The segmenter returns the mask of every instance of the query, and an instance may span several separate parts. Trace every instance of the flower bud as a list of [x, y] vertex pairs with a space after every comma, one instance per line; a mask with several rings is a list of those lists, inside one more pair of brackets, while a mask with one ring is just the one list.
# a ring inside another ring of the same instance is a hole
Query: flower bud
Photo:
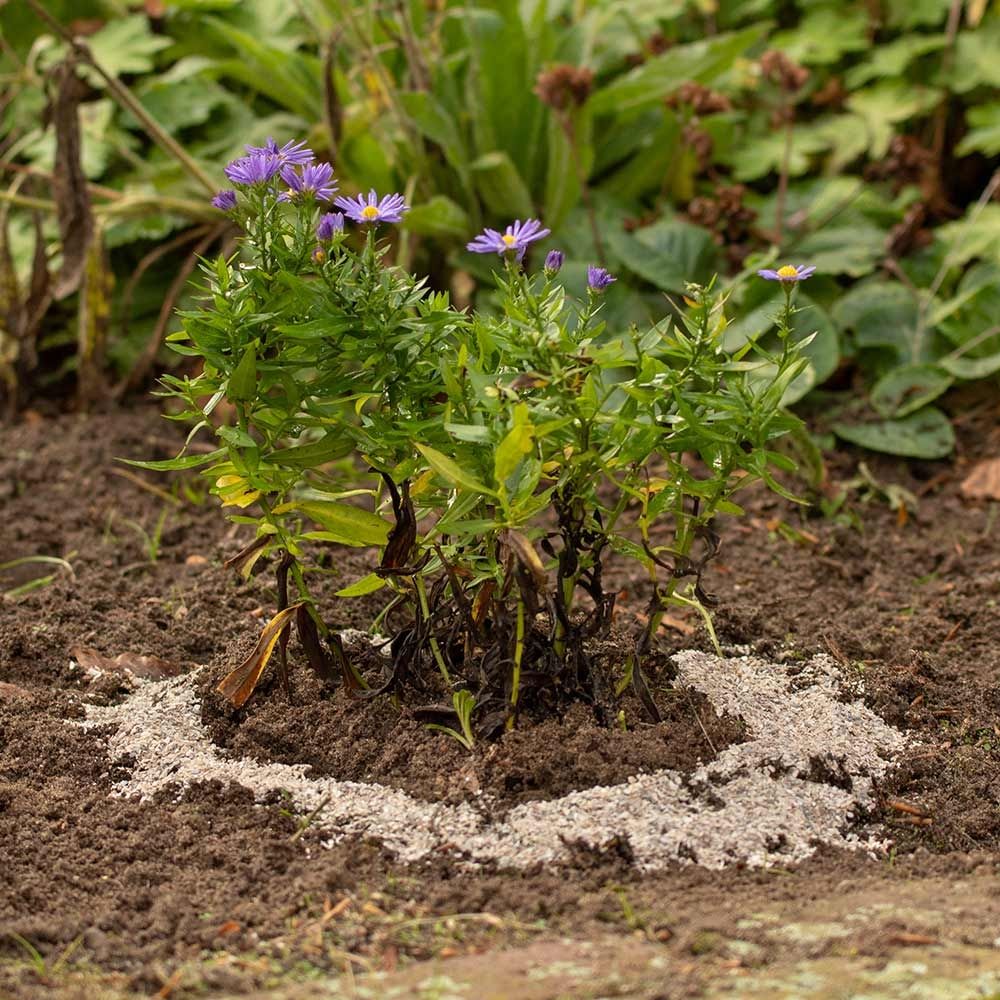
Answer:
[[564, 255], [562, 251], [558, 250], [550, 250], [546, 256], [544, 264], [544, 271], [550, 277], [558, 273], [562, 267], [564, 260]]

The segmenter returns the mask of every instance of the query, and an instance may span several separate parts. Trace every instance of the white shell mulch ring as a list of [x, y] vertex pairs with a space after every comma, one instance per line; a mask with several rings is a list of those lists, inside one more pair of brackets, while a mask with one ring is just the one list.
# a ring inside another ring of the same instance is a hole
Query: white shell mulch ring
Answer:
[[638, 867], [649, 870], [682, 860], [717, 869], [737, 861], [754, 867], [803, 860], [822, 844], [871, 850], [882, 847], [875, 831], [858, 830], [854, 815], [871, 801], [873, 783], [907, 744], [907, 738], [858, 701], [842, 701], [843, 678], [835, 663], [824, 655], [797, 664], [775, 664], [749, 655], [724, 658], [689, 650], [676, 656], [680, 682], [705, 693], [717, 710], [744, 719], [748, 741], [730, 747], [688, 776], [669, 770], [636, 776], [624, 784], [575, 792], [558, 799], [518, 805], [496, 820], [476, 804], [434, 804], [383, 786], [305, 777], [306, 765], [264, 764], [231, 756], [213, 744], [201, 724], [194, 675], [143, 684], [121, 704], [109, 707], [88, 706], [85, 727], [117, 726], [108, 741], [111, 759], [128, 754], [136, 761], [131, 776], [114, 787], [117, 794], [147, 796], [166, 786], [214, 779], [246, 785], [260, 799], [280, 788], [305, 813], [318, 809], [314, 822], [332, 841], [361, 836], [379, 839], [403, 861], [415, 861], [433, 852], [452, 851], [461, 862], [520, 867], [569, 859], [574, 841], [598, 848], [615, 838], [627, 838]]

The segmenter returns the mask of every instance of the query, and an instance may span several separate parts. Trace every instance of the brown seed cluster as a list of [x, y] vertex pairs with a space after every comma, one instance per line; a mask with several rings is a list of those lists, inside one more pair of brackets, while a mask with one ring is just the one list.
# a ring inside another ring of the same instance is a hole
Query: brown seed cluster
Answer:
[[869, 165], [864, 172], [867, 180], [891, 180], [894, 192], [898, 192], [902, 187], [913, 184], [918, 185], [923, 182], [934, 165], [934, 154], [917, 139], [909, 135], [896, 135], [891, 141], [887, 155], [880, 161]]
[[688, 108], [697, 116], [702, 116], [732, 110], [732, 103], [727, 96], [694, 81], [686, 81], [673, 93], [664, 100], [667, 106], [673, 108], [683, 107]]
[[592, 70], [586, 67], [579, 67], [569, 64], [558, 64], [538, 74], [534, 92], [544, 104], [558, 110], [564, 110], [572, 106], [580, 106], [585, 103], [593, 88], [594, 74]]
[[748, 190], [743, 184], [724, 185], [719, 183], [711, 196], [698, 196], [689, 203], [686, 214], [690, 221], [711, 231], [716, 243], [725, 247], [725, 252], [734, 265], [739, 266], [750, 251], [750, 243], [753, 237], [753, 225], [757, 217], [756, 211], [745, 204], [743, 200]]
[[766, 78], [788, 93], [793, 93], [801, 89], [809, 79], [810, 71], [793, 60], [780, 50], [769, 50], [762, 55], [760, 59], [761, 71]]

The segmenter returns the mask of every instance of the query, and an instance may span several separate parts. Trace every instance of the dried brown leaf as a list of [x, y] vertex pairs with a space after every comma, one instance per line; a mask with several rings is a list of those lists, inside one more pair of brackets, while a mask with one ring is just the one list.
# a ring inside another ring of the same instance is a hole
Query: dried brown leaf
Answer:
[[968, 499], [981, 499], [1000, 500], [1000, 457], [981, 460], [976, 463], [969, 474], [962, 482], [960, 488], [962, 495]]
[[235, 707], [240, 708], [253, 692], [282, 634], [290, 625], [291, 619], [302, 605], [301, 601], [278, 612], [263, 629], [256, 645], [247, 658], [221, 681], [216, 689], [221, 694]]
[[78, 113], [79, 105], [88, 92], [87, 86], [76, 74], [76, 59], [70, 54], [53, 72], [57, 90], [47, 113], [55, 133], [56, 149], [53, 172], [53, 197], [58, 209], [58, 221], [62, 245], [62, 266], [52, 288], [53, 296], [59, 300], [76, 291], [83, 280], [87, 264], [87, 252], [94, 232], [94, 224], [89, 191], [81, 163], [81, 136]]

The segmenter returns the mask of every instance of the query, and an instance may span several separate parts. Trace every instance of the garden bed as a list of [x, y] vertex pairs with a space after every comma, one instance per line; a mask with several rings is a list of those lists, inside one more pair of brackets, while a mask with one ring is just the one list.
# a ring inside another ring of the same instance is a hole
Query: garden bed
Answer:
[[[52, 582], [0, 606], [0, 833], [6, 876], [0, 895], [0, 926], [25, 938], [52, 960], [79, 937], [78, 954], [104, 969], [122, 970], [131, 986], [159, 989], [177, 965], [208, 952], [262, 954], [283, 969], [304, 955], [317, 925], [326, 944], [308, 958], [317, 967], [343, 969], [330, 949], [356, 954], [380, 968], [403, 957], [508, 944], [537, 933], [587, 937], [612, 928], [631, 935], [628, 911], [676, 958], [706, 925], [733, 934], [739, 917], [781, 899], [828, 894], [850, 878], [891, 902], [894, 882], [932, 874], [982, 880], [994, 872], [1000, 837], [1000, 620], [1000, 533], [993, 506], [964, 501], [958, 487], [969, 462], [1000, 450], [994, 409], [963, 429], [967, 451], [955, 465], [871, 464], [878, 481], [905, 486], [921, 498], [905, 520], [880, 501], [851, 497], [863, 529], [819, 518], [802, 521], [791, 505], [756, 491], [748, 496], [749, 518], [723, 526], [724, 546], [709, 581], [722, 600], [716, 623], [724, 645], [743, 645], [787, 671], [823, 653], [842, 679], [842, 701], [856, 697], [911, 740], [891, 774], [878, 780], [861, 829], [892, 842], [891, 853], [822, 849], [783, 878], [731, 868], [716, 872], [677, 863], [642, 876], [627, 842], [574, 845], [573, 830], [563, 830], [568, 856], [509, 875], [490, 863], [469, 869], [445, 851], [407, 866], [376, 840], [348, 835], [324, 850], [331, 833], [277, 795], [254, 807], [252, 791], [211, 782], [139, 799], [111, 797], [111, 786], [129, 778], [135, 762], [107, 753], [107, 731], [80, 728], [89, 701], [110, 712], [131, 684], [112, 672], [89, 678], [72, 651], [82, 646], [112, 657], [127, 651], [221, 674], [275, 607], [268, 576], [238, 585], [220, 564], [246, 542], [234, 529], [220, 539], [214, 498], [158, 495], [170, 482], [142, 473], [143, 487], [112, 459], [173, 454], [178, 438], [151, 409], [102, 416], [26, 422], [2, 432], [0, 562], [35, 555], [67, 557], [74, 575], [51, 565], [25, 564], [3, 576], [5, 590], [54, 571]], [[670, 686], [666, 658], [652, 680], [666, 722], [644, 727], [635, 714], [628, 733], [602, 728], [581, 709], [559, 721], [531, 725], [469, 755], [447, 736], [433, 735], [387, 704], [351, 711], [340, 693], [321, 699], [303, 664], [295, 667], [293, 705], [276, 689], [259, 691], [237, 719], [205, 700], [203, 713], [217, 742], [256, 761], [309, 764], [311, 777], [389, 784], [420, 801], [452, 804], [489, 799], [499, 820], [518, 808], [664, 769], [687, 775], [748, 743], [739, 719], [711, 706], [704, 692]], [[677, 615], [661, 637], [661, 654], [710, 647], [696, 620]], [[230, 964], [214, 989], [264, 983], [275, 968]], [[431, 917], [483, 911], [498, 918], [440, 938]], [[37, 995], [37, 973], [12, 963], [0, 984], [24, 996]], [[608, 575], [621, 595], [618, 626], [643, 609], [612, 565]], [[341, 605], [337, 624], [360, 627], [373, 604]], [[831, 467], [833, 484], [853, 478], [858, 456], [840, 456]], [[148, 541], [163, 510], [168, 511], [154, 561]], [[323, 922], [324, 909], [347, 899], [344, 915]], [[346, 580], [360, 575], [351, 555], [341, 564]], [[13, 960], [22, 947], [7, 938], [0, 947]], [[399, 932], [404, 920], [418, 920], [419, 933]], [[826, 772], [817, 783], [836, 788], [837, 774]], [[995, 925], [983, 911], [982, 941]]]

